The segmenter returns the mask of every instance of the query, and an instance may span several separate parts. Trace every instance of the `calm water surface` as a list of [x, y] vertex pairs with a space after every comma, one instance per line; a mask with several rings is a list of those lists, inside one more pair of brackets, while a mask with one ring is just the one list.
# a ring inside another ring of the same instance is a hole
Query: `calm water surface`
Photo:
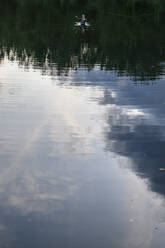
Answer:
[[[59, 63], [55, 63], [54, 59], [45, 62], [27, 56], [26, 51], [23, 59], [19, 52], [20, 47], [10, 47], [9, 51], [2, 57], [0, 65], [0, 192], [0, 247], [25, 248], [33, 247], [64, 248], [131, 248], [163, 248], [165, 241], [165, 156], [164, 152], [165, 142], [165, 83], [163, 55], [157, 54], [150, 46], [152, 61], [147, 60], [142, 48], [140, 59], [135, 60], [129, 60], [129, 53], [126, 64], [111, 51], [112, 60], [104, 55], [94, 43], [90, 49], [87, 39], [81, 43], [81, 39], [77, 42], [81, 46], [73, 45], [75, 50], [68, 48], [70, 61], [68, 65], [67, 52], [63, 50], [62, 58], [59, 46], [54, 54]], [[48, 58], [52, 48], [46, 42]], [[122, 52], [116, 43], [117, 54]], [[99, 52], [98, 59], [92, 60]]]

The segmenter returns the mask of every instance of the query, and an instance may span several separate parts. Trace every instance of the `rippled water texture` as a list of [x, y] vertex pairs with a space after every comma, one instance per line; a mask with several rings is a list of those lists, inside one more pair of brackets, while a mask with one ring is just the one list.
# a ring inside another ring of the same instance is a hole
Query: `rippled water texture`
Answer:
[[[7, 8], [8, 18], [2, 13], [0, 19], [0, 248], [133, 248], [164, 248], [165, 240], [165, 128], [165, 76], [164, 72], [165, 50], [164, 22], [160, 19], [161, 25], [155, 23], [155, 19], [144, 18], [139, 20], [119, 18], [114, 19], [89, 10], [89, 21], [91, 25], [88, 30], [74, 29], [74, 10], [62, 12], [64, 19], [60, 15], [61, 7], [47, 9], [45, 4], [43, 9], [32, 11], [29, 6], [22, 7], [25, 1], [21, 1], [20, 9]], [[70, 20], [69, 26], [66, 20]]]
[[18, 66], [17, 62], [10, 62], [5, 58], [0, 64], [0, 120], [1, 137], [0, 142], [0, 157], [1, 161], [0, 174], [0, 225], [1, 247], [72, 247], [163, 247], [164, 241], [165, 220], [164, 189], [164, 171], [160, 170], [164, 165], [164, 144], [165, 140], [164, 123], [164, 96], [165, 88], [163, 80], [158, 80], [157, 84], [141, 85], [135, 85], [128, 78], [118, 77], [112, 72], [99, 71], [96, 67], [89, 73], [84, 67], [77, 71], [71, 71], [67, 77], [51, 76], [42, 75], [41, 70], [30, 69], [26, 71]]

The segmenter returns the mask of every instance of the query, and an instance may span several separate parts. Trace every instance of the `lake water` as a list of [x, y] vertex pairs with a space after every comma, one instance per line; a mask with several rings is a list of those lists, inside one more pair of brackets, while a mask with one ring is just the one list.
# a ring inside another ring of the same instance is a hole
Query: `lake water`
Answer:
[[[13, 35], [8, 35], [2, 29], [1, 40], [0, 87], [0, 223], [0, 247], [24, 248], [28, 247], [69, 248], [141, 248], [163, 248], [165, 241], [165, 149], [165, 69], [164, 36], [159, 27], [157, 35], [148, 40], [148, 34], [143, 40], [137, 36], [128, 41], [125, 34], [121, 33], [115, 36], [118, 30], [113, 30], [107, 41], [102, 33], [103, 40], [98, 37], [97, 28], [93, 23], [93, 28], [85, 31], [70, 28], [63, 32], [61, 27], [53, 27], [53, 31], [49, 33], [50, 40], [44, 30], [36, 30], [26, 31], [9, 28]], [[149, 32], [154, 33], [154, 29]]]

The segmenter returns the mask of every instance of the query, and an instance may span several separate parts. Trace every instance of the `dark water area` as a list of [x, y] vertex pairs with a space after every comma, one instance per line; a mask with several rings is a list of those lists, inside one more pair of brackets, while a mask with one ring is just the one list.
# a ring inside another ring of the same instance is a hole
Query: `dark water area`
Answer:
[[[128, 4], [127, 7], [114, 5], [116, 1], [97, 1], [93, 3], [89, 1], [52, 1], [20, 1], [4, 1], [1, 8], [0, 23], [0, 163], [0, 247], [24, 248], [28, 247], [69, 248], [128, 248], [164, 248], [165, 216], [165, 98], [165, 23], [163, 2], [143, 1], [134, 6]], [[75, 27], [76, 15], [80, 15], [86, 13], [90, 27], [86, 28]]]

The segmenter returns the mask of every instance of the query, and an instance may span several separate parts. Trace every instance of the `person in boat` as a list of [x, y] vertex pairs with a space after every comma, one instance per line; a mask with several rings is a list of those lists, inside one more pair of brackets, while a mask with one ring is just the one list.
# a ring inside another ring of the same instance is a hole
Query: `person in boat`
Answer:
[[86, 25], [87, 20], [86, 19], [85, 15], [83, 14], [81, 18], [81, 22], [80, 20], [81, 24], [81, 26], [85, 27]]

